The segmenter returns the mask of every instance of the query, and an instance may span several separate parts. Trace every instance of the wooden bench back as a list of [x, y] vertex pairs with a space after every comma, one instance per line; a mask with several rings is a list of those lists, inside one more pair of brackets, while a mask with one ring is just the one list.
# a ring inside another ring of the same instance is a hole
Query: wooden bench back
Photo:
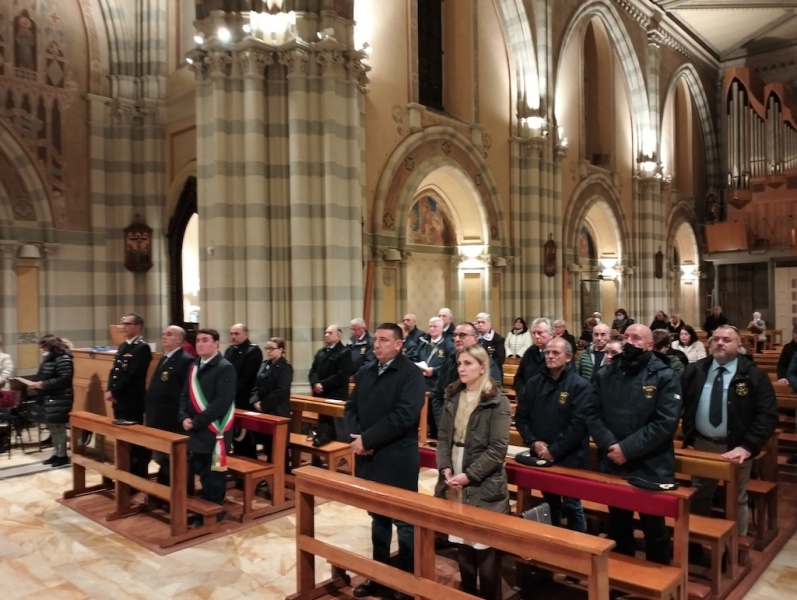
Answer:
[[[478, 508], [312, 467], [304, 467], [294, 471], [297, 497], [297, 596], [303, 596], [315, 588], [315, 556], [326, 558], [331, 564], [360, 573], [400, 591], [423, 598], [471, 598], [466, 595], [436, 581], [434, 554], [435, 532], [456, 535], [482, 542], [508, 553], [526, 557], [543, 566], [579, 574], [588, 579], [589, 598], [609, 598], [608, 553], [615, 543], [609, 540], [491, 512]], [[415, 527], [415, 574], [407, 573], [315, 539], [313, 522], [315, 497], [325, 498], [409, 523]]]

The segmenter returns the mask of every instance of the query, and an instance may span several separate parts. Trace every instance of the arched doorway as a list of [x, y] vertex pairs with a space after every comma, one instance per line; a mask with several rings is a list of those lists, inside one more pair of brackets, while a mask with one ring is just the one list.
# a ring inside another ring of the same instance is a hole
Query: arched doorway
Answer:
[[196, 329], [200, 318], [198, 298], [200, 282], [199, 275], [198, 224], [196, 178], [189, 175], [184, 185], [167, 230], [169, 262], [169, 318], [171, 323], [179, 324], [188, 330]]

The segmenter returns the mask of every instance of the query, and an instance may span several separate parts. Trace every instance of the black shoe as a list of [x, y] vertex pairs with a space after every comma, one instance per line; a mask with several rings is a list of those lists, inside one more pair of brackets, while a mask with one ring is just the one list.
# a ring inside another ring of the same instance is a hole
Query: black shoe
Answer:
[[414, 596], [398, 591], [393, 591], [393, 593], [392, 597], [396, 600], [413, 600]]
[[48, 437], [40, 443], [40, 447], [42, 448], [46, 448], [51, 447], [53, 446], [51, 437]]
[[790, 465], [797, 465], [797, 454], [793, 454], [787, 458], [786, 463]]
[[85, 432], [83, 433], [82, 433], [78, 441], [78, 445], [83, 446], [87, 446], [91, 441], [93, 436], [93, 432]]
[[59, 458], [54, 455], [51, 456], [51, 457], [47, 459], [42, 461], [43, 466], [44, 465], [53, 465], [57, 459], [57, 458]]
[[63, 457], [55, 457], [51, 464], [52, 468], [56, 468], [66, 466], [70, 464], [70, 459], [65, 456]]
[[363, 583], [354, 588], [353, 595], [356, 598], [364, 598], [370, 596], [381, 596], [387, 589], [381, 584], [375, 581], [368, 579], [366, 579]]
[[187, 524], [189, 528], [198, 528], [203, 526], [204, 522], [203, 517], [197, 513], [193, 515], [189, 516]]

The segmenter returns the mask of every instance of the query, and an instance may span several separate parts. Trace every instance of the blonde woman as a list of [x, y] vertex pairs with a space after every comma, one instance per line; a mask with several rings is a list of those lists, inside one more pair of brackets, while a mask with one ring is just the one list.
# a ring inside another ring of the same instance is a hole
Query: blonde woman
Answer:
[[[459, 379], [447, 387], [443, 413], [438, 431], [437, 462], [440, 475], [435, 491], [436, 496], [502, 513], [509, 513], [509, 498], [504, 462], [508, 444], [511, 415], [509, 402], [498, 384], [490, 378], [490, 366], [488, 354], [481, 346], [476, 345], [458, 350], [456, 357]], [[501, 598], [500, 555], [496, 549], [451, 535], [450, 540], [459, 544], [458, 559], [463, 591], [489, 599]]]

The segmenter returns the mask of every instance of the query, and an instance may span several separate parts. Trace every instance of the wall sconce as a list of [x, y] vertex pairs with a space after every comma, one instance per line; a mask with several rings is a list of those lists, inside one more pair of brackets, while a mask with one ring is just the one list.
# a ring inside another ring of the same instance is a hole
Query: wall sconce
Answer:
[[505, 268], [507, 265], [507, 261], [505, 257], [501, 256], [495, 256], [493, 259], [493, 266], [496, 268]]
[[686, 261], [681, 264], [681, 280], [693, 280], [697, 278], [696, 271], [696, 265], [691, 261]]
[[32, 259], [36, 260], [41, 258], [41, 253], [38, 246], [31, 244], [22, 244], [18, 249], [17, 253], [17, 257], [21, 259]]
[[599, 274], [597, 279], [606, 280], [616, 280], [620, 274], [619, 270], [615, 268], [618, 262], [618, 257], [612, 254], [603, 254], [599, 260], [600, 263], [603, 268]]
[[484, 252], [484, 246], [480, 244], [474, 244], [472, 245], [464, 245], [460, 246], [460, 251], [466, 258], [471, 259], [475, 259], [481, 256]]
[[618, 258], [616, 256], [607, 254], [603, 254], [600, 259], [600, 263], [604, 269], [613, 269], [618, 262]]
[[402, 258], [401, 252], [397, 249], [393, 248], [387, 248], [384, 252], [383, 260], [386, 262], [401, 262]]
[[660, 246], [654, 257], [654, 277], [658, 279], [663, 279], [663, 253]]

